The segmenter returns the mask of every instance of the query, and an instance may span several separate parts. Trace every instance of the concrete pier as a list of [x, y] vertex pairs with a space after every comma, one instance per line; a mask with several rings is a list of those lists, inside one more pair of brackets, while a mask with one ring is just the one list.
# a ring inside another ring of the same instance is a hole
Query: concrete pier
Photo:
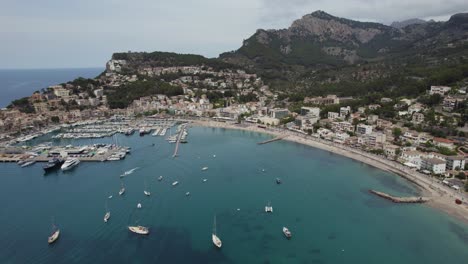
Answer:
[[397, 197], [381, 192], [380, 192], [373, 190], [369, 190], [370, 193], [374, 194], [383, 198], [391, 201], [395, 203], [424, 203], [430, 200], [428, 197]]
[[276, 141], [281, 140], [286, 137], [288, 136], [286, 135], [281, 135], [283, 136], [279, 136], [272, 139], [256, 143], [259, 145], [261, 145], [269, 143]]

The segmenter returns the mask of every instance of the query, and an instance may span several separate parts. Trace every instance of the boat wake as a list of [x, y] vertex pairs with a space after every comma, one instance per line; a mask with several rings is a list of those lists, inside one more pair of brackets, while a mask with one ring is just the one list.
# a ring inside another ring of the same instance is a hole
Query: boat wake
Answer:
[[139, 167], [135, 167], [137, 168], [134, 168], [130, 170], [126, 171], [122, 174], [121, 173], [120, 177], [124, 177], [129, 175], [133, 173], [135, 170], [139, 169]]

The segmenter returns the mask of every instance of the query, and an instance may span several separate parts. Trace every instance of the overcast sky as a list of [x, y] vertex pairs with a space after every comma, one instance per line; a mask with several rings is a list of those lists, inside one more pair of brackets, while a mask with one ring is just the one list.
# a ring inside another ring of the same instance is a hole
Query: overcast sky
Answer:
[[413, 18], [447, 20], [451, 14], [468, 11], [467, 0], [278, 0], [237, 0], [233, 1], [217, 0], [114, 0], [0, 0], [0, 68], [52, 68], [103, 67], [114, 51], [168, 51], [200, 54], [210, 57], [216, 57], [222, 52], [238, 49], [243, 41], [259, 28], [270, 29], [286, 28], [296, 19], [315, 10], [322, 10], [333, 15], [363, 21], [372, 21], [386, 23]]

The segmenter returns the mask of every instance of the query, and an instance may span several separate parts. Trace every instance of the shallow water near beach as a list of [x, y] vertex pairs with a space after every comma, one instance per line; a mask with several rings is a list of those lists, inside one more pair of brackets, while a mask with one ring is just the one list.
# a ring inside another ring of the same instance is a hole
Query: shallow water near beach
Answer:
[[[468, 226], [442, 213], [424, 205], [397, 205], [369, 194], [370, 188], [396, 195], [417, 195], [417, 189], [402, 178], [341, 156], [295, 143], [280, 141], [264, 145], [255, 144], [271, 136], [252, 132], [214, 128], [194, 127], [189, 129], [188, 143], [180, 146], [179, 157], [172, 159], [174, 144], [167, 143], [162, 137], [118, 136], [111, 138], [88, 140], [56, 140], [54, 144], [116, 143], [132, 147], [132, 152], [124, 161], [110, 162], [81, 163], [73, 171], [52, 173], [44, 176], [40, 163], [23, 169], [15, 164], [0, 164], [2, 183], [0, 187], [2, 239], [0, 243], [0, 263], [381, 263], [466, 263], [468, 256]], [[47, 244], [52, 215], [61, 230], [61, 236], [53, 246]], [[143, 237], [130, 233], [125, 227], [136, 223], [150, 227], [150, 236]], [[217, 233], [224, 243], [221, 250], [216, 250], [211, 242], [214, 214], [217, 218]], [[127, 192], [121, 197], [117, 193], [120, 187], [120, 174], [135, 167], [140, 167], [122, 180]], [[103, 222], [106, 199], [112, 216], [107, 224]], [[294, 235], [291, 240], [286, 240], [281, 231], [286, 225]], [[270, 201], [274, 211], [271, 215], [264, 212], [264, 207]], [[146, 182], [151, 195], [147, 197], [142, 193]], [[275, 184], [276, 177], [282, 178], [282, 185]], [[47, 136], [34, 141], [48, 141]], [[174, 188], [171, 183], [175, 181], [180, 181]], [[156, 180], [160, 175], [164, 177], [162, 181]], [[135, 208], [140, 201], [142, 209]], [[206, 166], [210, 169], [201, 171]]]

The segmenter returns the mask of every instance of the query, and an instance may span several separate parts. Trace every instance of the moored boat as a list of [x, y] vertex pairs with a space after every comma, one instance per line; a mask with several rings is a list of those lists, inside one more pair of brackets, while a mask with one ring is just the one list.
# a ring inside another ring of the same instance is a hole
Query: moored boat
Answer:
[[216, 214], [214, 217], [214, 221], [212, 237], [212, 241], [214, 245], [218, 248], [221, 248], [222, 246], [222, 242], [218, 236], [217, 237], [216, 230]]
[[148, 235], [149, 233], [149, 229], [147, 227], [141, 226], [128, 226], [128, 228], [131, 232], [142, 235]]
[[80, 160], [76, 158], [70, 158], [66, 160], [61, 167], [62, 170], [64, 171], [69, 170], [76, 166], [80, 163]]
[[292, 235], [290, 231], [287, 227], [283, 227], [282, 232], [283, 230], [283, 233], [288, 239], [292, 237]]
[[119, 194], [120, 196], [124, 194], [125, 192], [125, 188], [122, 182], [121, 184], [121, 189], [119, 190]]
[[48, 243], [51, 244], [55, 242], [59, 237], [60, 233], [60, 229], [57, 228], [57, 226], [55, 226], [54, 221], [52, 218], [52, 232], [51, 234], [48, 238]]
[[50, 160], [49, 159], [48, 163], [43, 166], [44, 171], [46, 172], [58, 169], [59, 168], [60, 168], [65, 161], [63, 159], [59, 158], [54, 158]]

